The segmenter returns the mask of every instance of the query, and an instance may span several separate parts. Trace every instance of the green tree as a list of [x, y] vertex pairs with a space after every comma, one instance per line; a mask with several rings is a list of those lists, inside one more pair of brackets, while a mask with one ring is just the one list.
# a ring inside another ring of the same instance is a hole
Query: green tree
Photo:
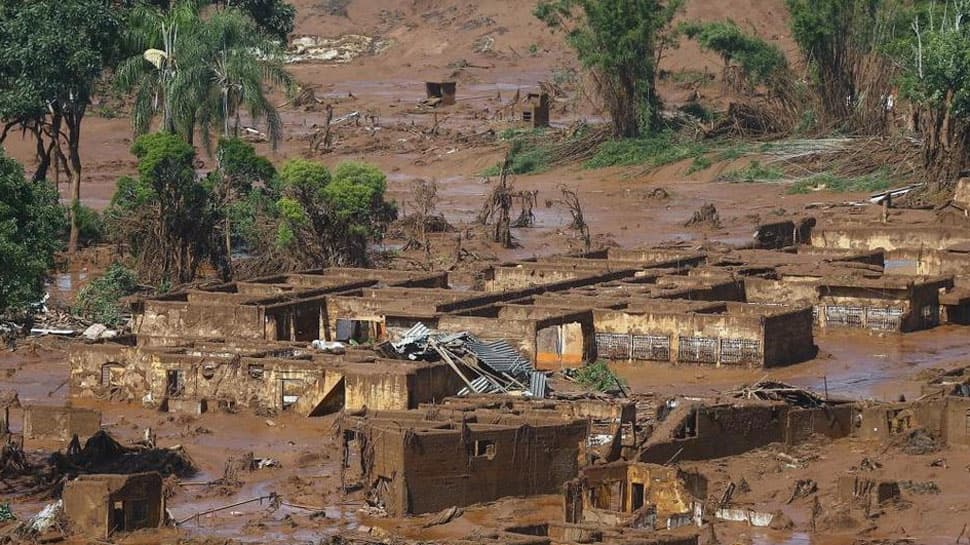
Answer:
[[[259, 216], [265, 214], [271, 198], [275, 198], [275, 185], [276, 171], [271, 162], [264, 157], [257, 155], [253, 146], [237, 138], [220, 139], [216, 152], [217, 170], [210, 173], [209, 178], [213, 198], [222, 215], [222, 230], [225, 255], [231, 258], [233, 247], [241, 242], [246, 241], [248, 247], [256, 235], [255, 224]], [[231, 259], [227, 262], [231, 268]]]
[[71, 182], [70, 232], [68, 250], [73, 253], [78, 247], [79, 229], [76, 204], [80, 201], [82, 166], [80, 151], [82, 123], [97, 82], [105, 68], [113, 65], [117, 60], [120, 43], [120, 23], [110, 3], [103, 0], [5, 0], [0, 16], [0, 101], [0, 116], [5, 124], [0, 140], [6, 136], [11, 127], [19, 126], [34, 133], [39, 167], [34, 176], [35, 180], [45, 179], [52, 158], [67, 169]]
[[935, 9], [931, 3], [926, 9], [912, 13], [911, 25], [912, 33], [897, 44], [899, 58], [903, 59], [900, 86], [901, 95], [912, 102], [916, 111], [917, 128], [922, 135], [923, 161], [927, 179], [932, 189], [939, 190], [950, 187], [961, 171], [970, 167], [970, 29], [966, 24], [970, 11], [970, 2], [959, 2]]
[[138, 159], [138, 178], [125, 177], [119, 180], [117, 189], [105, 214], [105, 220], [116, 242], [123, 243], [135, 259], [137, 273], [151, 283], [182, 283], [194, 280], [201, 265], [208, 261], [221, 270], [225, 264], [217, 228], [220, 216], [211, 205], [212, 199], [206, 187], [196, 180], [193, 165], [195, 157], [194, 149], [176, 135], [157, 133], [137, 137], [131, 151]]
[[369, 242], [382, 238], [388, 224], [396, 218], [396, 207], [385, 201], [386, 177], [378, 168], [364, 163], [348, 162], [338, 165], [332, 173], [322, 164], [304, 160], [291, 160], [284, 165], [279, 176], [281, 196], [277, 203], [279, 222], [276, 230], [274, 244], [277, 250], [297, 254], [299, 266], [364, 265], [368, 262], [367, 250]]
[[160, 130], [178, 134], [192, 144], [197, 132], [209, 150], [212, 132], [217, 131], [224, 136], [239, 137], [243, 110], [253, 119], [263, 121], [270, 141], [275, 148], [281, 136], [282, 126], [276, 109], [267, 96], [269, 85], [277, 85], [289, 92], [294, 81], [283, 65], [282, 49], [271, 39], [259, 31], [252, 19], [237, 8], [227, 8], [204, 14], [193, 2], [182, 2], [165, 11], [144, 5], [134, 8], [129, 21], [127, 38], [131, 49], [137, 52], [119, 65], [117, 81], [121, 89], [134, 95], [132, 122], [136, 134], [147, 133], [155, 117], [160, 117]]
[[552, 29], [565, 32], [567, 41], [576, 52], [580, 62], [591, 74], [612, 120], [615, 137], [635, 137], [655, 129], [659, 120], [660, 102], [656, 92], [656, 67], [665, 48], [670, 45], [670, 23], [683, 4], [683, 0], [540, 0], [534, 11], [534, 15]]
[[681, 25], [680, 29], [688, 37], [697, 41], [701, 48], [718, 54], [724, 63], [723, 78], [726, 82], [731, 79], [729, 72], [737, 69], [740, 73], [740, 83], [749, 88], [758, 85], [772, 84], [774, 78], [782, 76], [788, 68], [788, 64], [781, 50], [776, 46], [745, 32], [731, 19], [725, 21], [709, 22], [694, 22]]
[[32, 182], [25, 179], [22, 167], [15, 161], [5, 156], [0, 148], [0, 312], [25, 309], [30, 304], [40, 300], [44, 292], [44, 279], [54, 264], [54, 255], [61, 247], [62, 236], [66, 226], [56, 190], [45, 181]]
[[117, 327], [122, 325], [122, 316], [123, 310], [120, 298], [133, 294], [138, 288], [137, 278], [134, 272], [125, 268], [118, 263], [114, 263], [101, 275], [82, 288], [78, 293], [75, 299], [72, 311], [76, 314], [111, 327]]

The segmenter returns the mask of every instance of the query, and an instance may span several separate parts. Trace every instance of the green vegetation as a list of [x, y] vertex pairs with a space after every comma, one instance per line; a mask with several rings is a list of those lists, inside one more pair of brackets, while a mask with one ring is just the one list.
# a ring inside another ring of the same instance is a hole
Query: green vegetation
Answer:
[[166, 11], [139, 4], [130, 14], [126, 40], [141, 46], [117, 68], [117, 83], [120, 89], [133, 95], [132, 120], [136, 135], [147, 133], [156, 117], [160, 118], [159, 126], [162, 131], [180, 135], [191, 145], [197, 132], [208, 150], [212, 131], [219, 131], [224, 136], [239, 136], [242, 112], [246, 111], [252, 119], [263, 121], [268, 139], [275, 148], [281, 136], [281, 121], [274, 105], [267, 95], [268, 86], [274, 85], [288, 91], [293, 85], [292, 78], [284, 68], [282, 50], [271, 38], [260, 32], [254, 20], [237, 8], [228, 8], [205, 14], [195, 2], [179, 2]]
[[76, 296], [72, 312], [95, 322], [101, 323], [109, 327], [117, 327], [122, 325], [122, 306], [119, 300], [123, 297], [131, 294], [138, 290], [137, 278], [134, 272], [115, 262], [102, 276], [95, 279], [80, 290]]
[[7, 157], [0, 148], [0, 312], [23, 310], [40, 300], [44, 293], [43, 283], [49, 269], [54, 265], [54, 253], [61, 248], [63, 231], [66, 225], [56, 189], [45, 181], [33, 182], [25, 179], [22, 167], [15, 161]]
[[741, 169], [730, 171], [721, 176], [725, 181], [742, 182], [753, 182], [776, 181], [784, 178], [784, 172], [777, 168], [761, 164], [758, 160], [751, 160], [747, 166]]
[[[509, 150], [510, 158], [510, 173], [517, 175], [536, 174], [549, 169], [547, 150], [543, 147], [530, 140], [515, 140]], [[501, 176], [502, 163], [497, 163], [483, 170], [482, 176]]]
[[534, 15], [552, 29], [564, 32], [568, 43], [576, 52], [580, 63], [591, 72], [613, 123], [614, 137], [633, 138], [652, 132], [659, 124], [660, 102], [656, 92], [656, 63], [660, 52], [672, 42], [670, 23], [683, 4], [683, 0], [540, 0], [534, 11]]
[[766, 84], [769, 79], [788, 67], [784, 54], [778, 47], [743, 31], [736, 23], [729, 19], [725, 21], [698, 23], [689, 23], [681, 25], [681, 30], [690, 38], [696, 40], [703, 50], [713, 51], [719, 55], [724, 63], [725, 75], [730, 67], [735, 66], [739, 68], [743, 78], [754, 85]]
[[591, 389], [602, 392], [612, 391], [625, 388], [626, 382], [612, 371], [605, 360], [600, 360], [586, 365], [576, 370], [574, 377], [579, 384]]
[[[18, 126], [36, 139], [36, 156], [38, 167], [32, 178], [36, 181], [45, 179], [54, 156], [65, 156], [63, 163], [71, 180], [71, 201], [79, 202], [82, 164], [80, 153], [81, 127], [101, 73], [115, 63], [120, 46], [120, 19], [110, 3], [99, 0], [5, 0], [0, 8], [0, 104], [0, 119], [6, 126]], [[71, 253], [78, 248], [79, 224], [73, 213], [76, 207], [71, 205], [70, 231], [68, 249]], [[9, 132], [3, 130], [0, 142]]]
[[686, 174], [689, 175], [705, 170], [711, 167], [712, 163], [711, 159], [706, 156], [702, 155], [697, 155], [693, 160], [687, 169]]
[[708, 147], [705, 143], [686, 139], [682, 140], [669, 132], [663, 132], [653, 136], [634, 139], [626, 139], [610, 141], [601, 144], [592, 157], [584, 163], [585, 168], [599, 168], [617, 166], [646, 165], [655, 167], [677, 162], [686, 159], [699, 157], [708, 151]]
[[788, 194], [804, 194], [814, 191], [826, 191], [839, 193], [848, 192], [875, 192], [889, 190], [893, 184], [884, 171], [866, 176], [847, 178], [828, 173], [821, 174], [797, 181], [787, 190]]
[[210, 204], [210, 193], [204, 185], [196, 181], [194, 171], [195, 150], [176, 135], [157, 133], [139, 136], [130, 151], [138, 158], [138, 174], [136, 178], [124, 177], [119, 180], [117, 189], [105, 214], [105, 220], [114, 241], [126, 244], [128, 250], [135, 259], [137, 271], [141, 277], [153, 283], [164, 281], [175, 284], [193, 281], [200, 266], [207, 261], [222, 265], [221, 247], [218, 243], [218, 215]]
[[366, 265], [368, 243], [381, 238], [390, 222], [396, 219], [397, 211], [393, 204], [385, 201], [386, 177], [379, 169], [366, 163], [346, 162], [337, 166], [332, 173], [322, 164], [305, 160], [292, 160], [283, 165], [279, 175], [280, 199], [276, 202], [279, 218], [274, 239], [274, 247], [295, 257], [302, 266], [353, 265]]
[[[104, 227], [102, 218], [98, 211], [77, 202], [70, 205], [75, 208], [74, 215], [77, 219], [79, 232], [78, 237], [79, 244], [83, 246], [87, 246], [101, 242], [104, 238]], [[68, 212], [67, 217], [69, 222], [70, 213]]]

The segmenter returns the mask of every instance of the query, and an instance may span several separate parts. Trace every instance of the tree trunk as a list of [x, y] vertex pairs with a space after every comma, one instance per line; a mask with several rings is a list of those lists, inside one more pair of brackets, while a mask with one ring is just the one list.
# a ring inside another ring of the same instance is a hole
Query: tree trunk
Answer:
[[77, 110], [70, 113], [66, 118], [68, 129], [68, 156], [71, 178], [71, 204], [69, 213], [70, 223], [70, 232], [68, 248], [68, 253], [72, 255], [77, 252], [79, 239], [79, 220], [77, 212], [80, 205], [80, 190], [82, 165], [79, 152], [81, 123], [84, 115], [84, 106], [76, 106]]

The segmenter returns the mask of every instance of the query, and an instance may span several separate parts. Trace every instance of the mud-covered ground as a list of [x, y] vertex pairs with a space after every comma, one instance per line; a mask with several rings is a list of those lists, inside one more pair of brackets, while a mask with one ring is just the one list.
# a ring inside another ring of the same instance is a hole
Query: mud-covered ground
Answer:
[[[345, 14], [331, 12], [320, 0], [298, 0], [297, 35], [327, 37], [355, 34], [377, 38], [383, 46], [343, 64], [309, 62], [290, 65], [297, 80], [334, 108], [335, 118], [359, 111], [362, 121], [338, 126], [332, 153], [311, 153], [310, 138], [326, 118], [322, 104], [295, 107], [279, 95], [286, 137], [276, 152], [264, 143], [257, 147], [277, 164], [294, 157], [312, 157], [331, 165], [352, 158], [376, 163], [388, 173], [389, 195], [405, 209], [415, 179], [437, 180], [441, 200], [437, 208], [455, 225], [472, 221], [495, 181], [483, 179], [481, 172], [501, 159], [507, 145], [479, 136], [509, 127], [500, 115], [517, 91], [556, 79], [578, 66], [558, 36], [547, 31], [530, 14], [530, 3], [510, 0], [466, 4], [452, 0], [351, 0]], [[303, 543], [348, 530], [428, 539], [484, 535], [514, 524], [562, 519], [561, 499], [552, 496], [509, 500], [471, 508], [451, 523], [424, 529], [425, 517], [405, 520], [374, 519], [355, 494], [342, 494], [333, 419], [210, 413], [197, 417], [167, 415], [127, 404], [99, 403], [108, 431], [122, 442], [140, 439], [146, 426], [155, 429], [160, 447], [182, 445], [201, 470], [167, 501], [172, 515], [180, 520], [204, 510], [278, 492], [291, 506], [270, 512], [265, 504], [249, 504], [201, 517], [182, 526], [181, 533], [199, 537], [230, 537], [253, 543]], [[914, 537], [916, 543], [954, 543], [970, 512], [966, 483], [970, 453], [958, 446], [924, 456], [904, 455], [898, 448], [844, 441], [800, 447], [794, 455], [806, 463], [793, 469], [770, 449], [697, 465], [712, 479], [712, 494], [719, 494], [728, 481], [744, 478], [751, 490], [737, 497], [760, 510], [783, 512], [793, 523], [789, 530], [756, 530], [729, 523], [715, 524], [719, 543], [794, 544], [843, 544], [862, 538]], [[747, 165], [756, 155], [716, 162], [701, 172], [687, 175], [689, 160], [652, 170], [639, 167], [588, 170], [577, 163], [514, 179], [515, 188], [538, 191], [535, 228], [512, 230], [519, 246], [506, 251], [479, 237], [462, 240], [477, 260], [467, 268], [486, 266], [491, 261], [553, 254], [577, 248], [568, 211], [557, 203], [560, 183], [577, 191], [596, 243], [632, 247], [677, 241], [689, 247], [747, 242], [760, 221], [809, 213], [820, 219], [875, 218], [880, 211], [867, 208], [814, 206], [862, 199], [861, 194], [788, 195], [785, 183], [729, 183], [718, 180], [725, 171]], [[767, 377], [849, 398], [912, 399], [918, 396], [920, 371], [968, 364], [965, 331], [956, 327], [939, 327], [929, 331], [880, 337], [836, 332], [818, 334], [819, 356], [811, 362], [770, 370], [722, 369], [644, 364], [615, 366], [634, 391], [667, 394], [708, 394]], [[92, 113], [85, 122], [82, 152], [85, 166], [81, 200], [98, 210], [108, 205], [119, 176], [134, 174], [130, 128], [122, 105], [113, 115]], [[938, 483], [939, 494], [903, 493], [904, 501], [871, 520], [833, 516], [835, 479], [866, 457], [879, 461], [887, 478]], [[66, 352], [62, 342], [46, 342], [0, 353], [0, 388], [17, 390], [23, 403], [58, 404], [68, 401]], [[696, 91], [708, 105], [724, 105], [728, 100], [715, 76], [698, 86], [685, 80], [719, 73], [722, 61], [686, 42], [662, 60], [661, 96], [674, 108]], [[782, 0], [690, 1], [684, 18], [718, 19], [729, 17], [792, 52]], [[241, 487], [225, 488], [201, 484], [221, 477], [227, 459], [250, 453], [279, 460], [281, 467], [243, 474]], [[580, 120], [598, 123], [603, 116], [581, 90], [574, 90], [553, 105], [553, 125], [562, 129]], [[459, 104], [433, 113], [416, 107], [424, 97], [423, 81], [454, 78], [459, 82]], [[51, 293], [65, 301], [98, 267], [75, 266], [55, 279]], [[787, 502], [796, 479], [816, 480], [822, 509], [812, 533], [810, 499]], [[684, 222], [704, 203], [716, 204], [721, 226], [685, 227]], [[10, 136], [6, 150], [32, 168], [32, 143]], [[43, 507], [42, 499], [13, 499], [13, 512], [24, 517]], [[931, 223], [932, 214], [894, 212], [892, 222]], [[439, 236], [440, 252], [447, 255], [456, 235]], [[173, 539], [168, 533], [160, 538], [134, 538], [137, 543]], [[200, 159], [210, 167], [214, 160], [200, 149]], [[947, 467], [929, 465], [943, 457]], [[436, 122], [439, 134], [428, 134]]]

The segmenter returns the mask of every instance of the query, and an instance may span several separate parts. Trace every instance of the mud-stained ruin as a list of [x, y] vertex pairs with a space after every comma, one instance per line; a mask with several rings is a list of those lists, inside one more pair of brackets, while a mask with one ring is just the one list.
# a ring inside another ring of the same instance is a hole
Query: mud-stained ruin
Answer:
[[83, 475], [65, 483], [63, 494], [64, 512], [74, 530], [88, 536], [99, 539], [107, 539], [116, 534], [160, 527], [165, 521], [165, 501], [162, 478], [158, 473], [151, 472], [128, 475], [109, 474]]
[[505, 497], [555, 493], [578, 472], [587, 433], [587, 422], [583, 420], [566, 421], [544, 415], [516, 414], [486, 410], [465, 411], [430, 408], [408, 412], [375, 412], [363, 417], [350, 417], [341, 425], [344, 447], [345, 481], [359, 480], [372, 502], [394, 515], [434, 512], [453, 506], [464, 506]]

